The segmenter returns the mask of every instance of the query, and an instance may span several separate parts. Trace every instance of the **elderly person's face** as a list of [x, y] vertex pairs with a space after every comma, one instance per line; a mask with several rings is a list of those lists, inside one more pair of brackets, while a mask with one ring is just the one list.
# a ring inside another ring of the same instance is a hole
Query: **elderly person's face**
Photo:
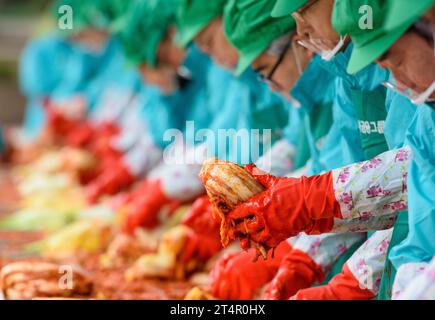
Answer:
[[[435, 81], [435, 56], [433, 39], [431, 40], [429, 36], [422, 36], [416, 29], [412, 28], [394, 43], [390, 48], [377, 62], [381, 67], [389, 69], [398, 83], [399, 89], [410, 88], [416, 92], [421, 93], [428, 89]], [[432, 94], [431, 98], [435, 98], [435, 94]]]
[[166, 36], [162, 40], [159, 45], [157, 51], [157, 68], [167, 68], [172, 69], [175, 74], [179, 67], [183, 64], [185, 57], [186, 53], [185, 49], [180, 47], [175, 43], [174, 39], [176, 32], [175, 28], [170, 28]]
[[175, 29], [171, 28], [168, 33], [159, 44], [156, 57], [157, 61], [156, 66], [153, 67], [145, 63], [140, 66], [139, 70], [142, 76], [143, 81], [148, 84], [159, 87], [164, 94], [170, 94], [179, 88], [178, 85], [178, 70], [185, 60], [186, 51], [175, 44], [174, 39], [175, 33]]
[[144, 64], [140, 66], [139, 70], [141, 74], [142, 78], [144, 82], [150, 85], [157, 86], [165, 94], [170, 94], [178, 89], [176, 78], [176, 72], [174, 72], [172, 68], [166, 67], [162, 67], [152, 68]]
[[306, 49], [294, 42], [289, 37], [288, 44], [284, 46], [280, 52], [275, 52], [272, 50], [266, 50], [253, 62], [252, 67], [255, 71], [261, 74], [261, 76], [269, 86], [271, 90], [280, 94], [284, 97], [289, 98], [290, 92], [304, 70], [311, 60], [312, 54]]
[[222, 18], [220, 17], [214, 20], [195, 37], [194, 41], [198, 48], [204, 52], [211, 56], [214, 61], [221, 66], [229, 70], [233, 70], [236, 67], [239, 57], [237, 50], [231, 44], [227, 39], [224, 33]]
[[298, 10], [292, 14], [296, 21], [298, 37], [299, 36], [301, 40], [309, 40], [314, 42], [324, 50], [332, 50], [340, 40], [340, 36], [333, 28], [331, 20], [333, 10], [334, 0], [310, 0]]

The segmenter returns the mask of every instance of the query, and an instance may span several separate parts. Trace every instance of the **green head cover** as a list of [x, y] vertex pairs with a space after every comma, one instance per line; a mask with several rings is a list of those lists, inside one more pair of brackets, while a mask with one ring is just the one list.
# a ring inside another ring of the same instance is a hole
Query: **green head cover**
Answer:
[[125, 20], [127, 22], [119, 33], [119, 37], [123, 45], [127, 57], [130, 63], [137, 65], [145, 63], [154, 68], [157, 62], [157, 53], [158, 47], [163, 38], [167, 35], [168, 29], [175, 21], [174, 3], [169, 0], [131, 0]]
[[128, 6], [132, 1], [118, 0], [93, 0], [88, 2], [87, 9], [92, 20], [94, 26], [102, 30], [108, 31], [112, 33], [116, 33], [120, 31], [124, 26], [126, 22], [125, 16], [128, 11]]
[[428, 10], [435, 4], [435, 0], [419, 0], [415, 1], [409, 0], [388, 0], [390, 3], [390, 8], [385, 25], [386, 30], [393, 30], [403, 25], [411, 25], [417, 20]]
[[384, 0], [335, 0], [332, 17], [332, 24], [335, 30], [341, 35], [348, 35], [351, 37], [354, 47], [347, 70], [349, 73], [354, 74], [367, 66], [381, 56], [407, 29], [402, 27], [387, 33], [383, 25], [390, 8], [389, 2]]
[[213, 20], [218, 17], [223, 15], [224, 8], [228, 1], [229, 0], [177, 0], [177, 9], [176, 13], [177, 17], [177, 42], [184, 47], [188, 45], [195, 37], [199, 33]]
[[60, 31], [67, 33], [67, 34], [79, 32], [86, 28], [90, 27], [111, 32], [116, 32], [116, 28], [118, 21], [127, 11], [127, 6], [130, 1], [116, 0], [94, 0], [90, 1], [82, 0], [58, 0], [53, 7], [53, 13], [58, 20], [66, 11], [68, 7], [71, 8], [73, 22], [72, 29], [65, 29]]
[[287, 16], [294, 12], [300, 8], [308, 2], [308, 0], [277, 0], [275, 5], [271, 13], [272, 17], [278, 18], [281, 17]]
[[236, 48], [239, 54], [239, 60], [236, 73], [238, 75], [242, 74], [263, 51], [266, 50], [271, 43], [282, 35], [295, 29], [295, 20], [290, 16], [279, 18], [272, 18], [270, 14], [274, 5], [273, 1], [267, 0], [231, 0], [225, 8], [224, 19], [224, 25], [225, 33], [229, 40]]

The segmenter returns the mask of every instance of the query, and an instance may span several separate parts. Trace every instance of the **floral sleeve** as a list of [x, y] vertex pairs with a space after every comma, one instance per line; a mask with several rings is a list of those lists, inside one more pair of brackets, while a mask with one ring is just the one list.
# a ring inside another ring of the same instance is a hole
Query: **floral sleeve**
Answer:
[[358, 281], [360, 288], [368, 289], [375, 294], [379, 293], [379, 289], [383, 272], [387, 254], [387, 252], [391, 239], [393, 229], [387, 229], [389, 230], [378, 231], [371, 236], [351, 257], [346, 263], [353, 275]]
[[340, 205], [341, 213], [344, 219], [350, 221], [356, 219], [365, 220], [373, 217], [390, 216], [390, 218], [381, 219], [384, 228], [388, 225], [388, 221], [394, 218], [394, 213], [407, 209], [408, 204], [407, 197], [407, 188], [406, 181], [410, 162], [412, 158], [412, 153], [410, 148], [407, 146], [400, 149], [392, 150], [382, 154], [368, 161], [357, 163], [341, 168], [332, 171], [333, 185], [336, 199]]
[[435, 300], [435, 255], [430, 263], [420, 262], [422, 263], [408, 263], [403, 265], [398, 269], [393, 287], [393, 300]]
[[333, 233], [363, 232], [375, 230], [385, 230], [393, 227], [397, 218], [397, 213], [374, 217], [364, 217], [353, 219], [334, 219], [334, 225], [331, 231]]
[[205, 192], [204, 188], [199, 178], [199, 173], [202, 167], [202, 163], [205, 159], [207, 148], [206, 144], [200, 144], [196, 146], [192, 147], [187, 146], [181, 143], [171, 146], [174, 157], [163, 154], [163, 161], [148, 174], [148, 177], [151, 181], [157, 179], [161, 181], [163, 189], [166, 195], [172, 199], [183, 201], [191, 200]]
[[293, 244], [293, 248], [302, 251], [308, 255], [317, 265], [321, 267], [324, 274], [327, 274], [340, 257], [343, 254], [358, 241], [362, 241], [365, 237], [365, 233], [330, 234], [314, 235], [308, 235], [301, 233], [298, 237], [297, 241]]
[[138, 139], [134, 144], [128, 151], [124, 157], [125, 164], [128, 166], [129, 170], [133, 173], [138, 177], [143, 177], [155, 167], [158, 165], [162, 158], [162, 152], [160, 148], [154, 145], [150, 139], [144, 138]]

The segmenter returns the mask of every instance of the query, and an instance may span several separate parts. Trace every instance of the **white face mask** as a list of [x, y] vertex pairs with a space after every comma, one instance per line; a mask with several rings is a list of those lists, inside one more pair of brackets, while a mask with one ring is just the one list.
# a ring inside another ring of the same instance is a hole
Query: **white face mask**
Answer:
[[341, 50], [345, 43], [347, 36], [347, 35], [343, 36], [340, 36], [340, 39], [333, 49], [326, 49], [324, 48], [324, 44], [322, 40], [316, 40], [312, 39], [308, 40], [302, 40], [298, 41], [298, 43], [306, 48], [311, 51], [319, 55], [323, 60], [328, 61], [332, 60], [339, 51]]
[[421, 93], [406, 87], [406, 86], [397, 81], [393, 82], [388, 81], [383, 83], [387, 88], [396, 92], [408, 98], [413, 104], [418, 105], [428, 102], [433, 102], [435, 99], [430, 97], [435, 91], [435, 81], [423, 92]]

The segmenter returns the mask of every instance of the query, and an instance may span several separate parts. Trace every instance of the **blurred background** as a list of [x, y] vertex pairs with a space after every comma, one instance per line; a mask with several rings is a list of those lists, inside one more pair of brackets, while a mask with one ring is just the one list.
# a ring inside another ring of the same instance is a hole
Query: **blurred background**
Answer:
[[24, 97], [20, 94], [17, 81], [18, 67], [18, 63], [21, 51], [28, 39], [37, 34], [42, 33], [50, 21], [44, 18], [48, 12], [50, 6], [51, 0], [0, 0], [0, 124], [16, 124], [22, 120], [25, 104]]

